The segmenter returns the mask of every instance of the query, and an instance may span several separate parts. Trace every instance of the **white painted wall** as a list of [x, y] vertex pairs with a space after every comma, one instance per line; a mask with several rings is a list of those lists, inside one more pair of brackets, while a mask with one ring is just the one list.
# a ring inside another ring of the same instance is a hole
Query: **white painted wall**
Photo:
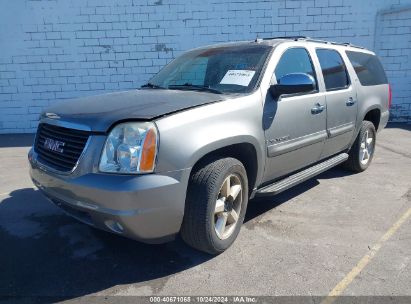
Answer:
[[0, 133], [34, 132], [41, 109], [57, 100], [118, 90], [137, 88], [171, 59], [183, 51], [197, 46], [219, 42], [289, 35], [301, 35], [357, 44], [375, 50], [381, 57], [394, 90], [394, 104], [411, 103], [410, 63], [411, 47], [411, 0], [305, 0], [301, 1], [287, 0], [270, 1], [230, 0], [79, 0], [0, 0]]

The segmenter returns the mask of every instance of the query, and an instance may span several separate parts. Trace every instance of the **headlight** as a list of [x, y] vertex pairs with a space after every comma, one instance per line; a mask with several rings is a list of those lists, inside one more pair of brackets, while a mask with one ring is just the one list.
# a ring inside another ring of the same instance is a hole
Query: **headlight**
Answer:
[[130, 122], [126, 123], [122, 123], [114, 127], [107, 138], [100, 160], [99, 169], [101, 172], [122, 173], [132, 173], [136, 174], [153, 172], [155, 165], [157, 150], [157, 145], [158, 139], [157, 130], [154, 124], [149, 122]]

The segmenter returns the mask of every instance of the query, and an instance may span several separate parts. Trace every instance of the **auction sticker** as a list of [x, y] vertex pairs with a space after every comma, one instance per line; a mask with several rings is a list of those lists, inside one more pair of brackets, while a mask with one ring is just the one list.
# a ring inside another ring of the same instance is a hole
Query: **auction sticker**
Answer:
[[221, 81], [220, 84], [230, 84], [244, 86], [248, 86], [252, 79], [255, 73], [255, 71], [249, 70], [228, 70], [227, 72]]

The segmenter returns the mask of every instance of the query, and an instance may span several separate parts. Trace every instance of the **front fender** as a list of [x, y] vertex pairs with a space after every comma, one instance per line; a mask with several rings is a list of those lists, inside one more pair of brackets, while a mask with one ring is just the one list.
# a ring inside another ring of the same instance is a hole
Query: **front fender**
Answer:
[[264, 164], [259, 156], [263, 153], [257, 139], [249, 135], [234, 135], [236, 136], [228, 137], [223, 139], [219, 139], [214, 141], [211, 141], [201, 147], [193, 153], [188, 162], [190, 167], [192, 167], [203, 157], [208, 154], [212, 152], [232, 145], [241, 144], [251, 144], [256, 151], [257, 159], [257, 164]]
[[221, 148], [236, 144], [247, 143], [254, 146], [257, 156], [257, 182], [264, 171], [265, 159], [265, 144], [264, 133], [261, 127], [262, 123], [262, 106], [259, 92], [245, 96], [243, 96], [177, 113], [171, 116], [165, 117], [156, 121], [160, 136], [160, 142], [156, 170], [158, 172], [181, 170], [193, 167], [197, 161], [207, 154]]

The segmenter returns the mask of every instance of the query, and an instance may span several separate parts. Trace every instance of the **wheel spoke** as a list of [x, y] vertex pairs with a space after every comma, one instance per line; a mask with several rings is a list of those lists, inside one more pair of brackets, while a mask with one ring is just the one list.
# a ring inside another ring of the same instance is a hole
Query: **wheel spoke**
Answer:
[[224, 205], [225, 199], [224, 197], [221, 198], [216, 201], [215, 211], [215, 215], [216, 214], [223, 212], [224, 212], [225, 207], [224, 209], [225, 203]]
[[237, 222], [239, 217], [237, 212], [233, 209], [228, 215], [227, 223], [228, 222], [230, 224], [236, 223]]
[[365, 142], [362, 142], [360, 146], [361, 149], [365, 149], [366, 145]]
[[364, 159], [365, 155], [365, 149], [361, 149], [360, 154], [360, 159], [362, 162], [366, 159]]
[[374, 138], [370, 137], [366, 139], [366, 142], [368, 146], [371, 145], [372, 141], [373, 143], [373, 139]]
[[230, 192], [230, 196], [232, 197], [233, 201], [236, 200], [236, 199], [238, 195], [241, 191], [241, 185], [235, 185], [231, 187]]
[[368, 160], [369, 158], [369, 154], [368, 149], [365, 149], [364, 152], [364, 160]]
[[215, 224], [216, 231], [219, 235], [221, 237], [223, 236], [225, 229], [227, 221], [227, 214], [225, 213], [221, 213], [220, 215], [219, 213], [217, 220]]
[[226, 178], [223, 184], [221, 191], [222, 196], [227, 197], [229, 196], [231, 187], [230, 178], [230, 176]]

